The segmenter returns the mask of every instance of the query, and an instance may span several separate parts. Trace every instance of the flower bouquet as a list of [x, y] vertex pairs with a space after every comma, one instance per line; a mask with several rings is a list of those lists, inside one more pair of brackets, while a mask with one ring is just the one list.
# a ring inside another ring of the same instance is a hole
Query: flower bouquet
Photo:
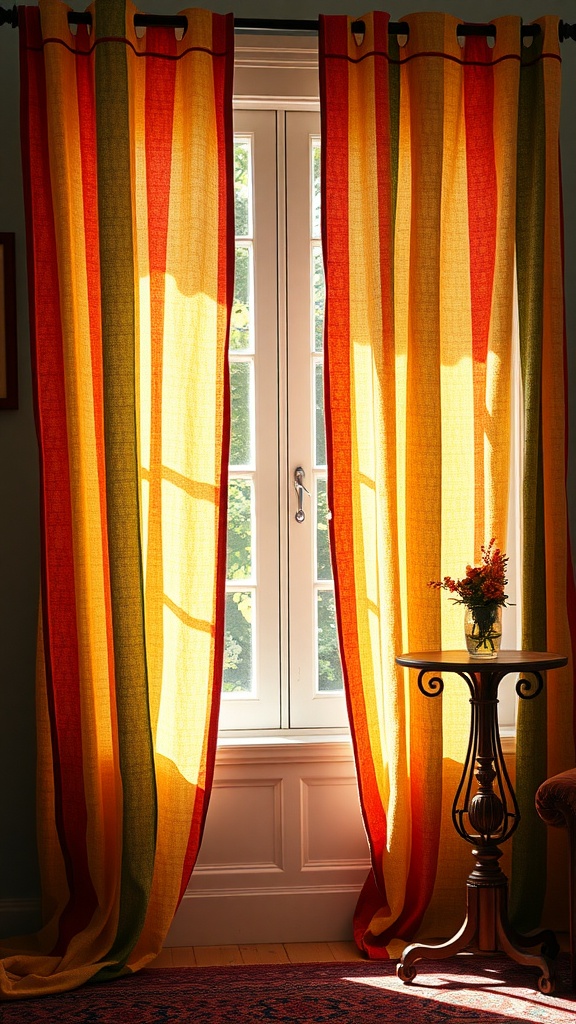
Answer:
[[465, 577], [458, 581], [446, 576], [442, 581], [430, 581], [429, 586], [438, 589], [444, 589], [455, 596], [451, 599], [456, 603], [466, 605], [465, 631], [468, 653], [474, 657], [495, 658], [500, 647], [501, 635], [501, 608], [509, 603], [505, 588], [508, 581], [506, 577], [508, 557], [495, 547], [495, 538], [491, 538], [489, 545], [481, 547], [482, 557], [480, 566], [467, 566]]

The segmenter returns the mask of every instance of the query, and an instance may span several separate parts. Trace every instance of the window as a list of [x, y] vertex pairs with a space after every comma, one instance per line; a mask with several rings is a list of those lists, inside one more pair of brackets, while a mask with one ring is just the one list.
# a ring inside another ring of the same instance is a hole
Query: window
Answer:
[[[320, 232], [320, 146], [318, 114], [307, 110], [236, 110], [235, 147], [236, 282], [230, 344], [232, 427], [229, 486], [226, 630], [221, 728], [226, 730], [347, 728], [335, 617], [334, 594], [329, 549], [323, 397], [323, 320], [324, 286]], [[297, 470], [303, 489], [295, 488]]]
[[[220, 726], [224, 732], [291, 729], [303, 732], [322, 728], [340, 732], [348, 728], [334, 616], [334, 598], [329, 555], [323, 415], [323, 357], [322, 352], [323, 278], [320, 236], [319, 173], [320, 144], [316, 40], [240, 36], [236, 48], [235, 92], [238, 108], [235, 112], [236, 240], [236, 288], [231, 339], [231, 369], [233, 429], [229, 493], [229, 531], [225, 667]], [[508, 593], [517, 606], [505, 610], [503, 647], [519, 648], [519, 469], [511, 482], [509, 527], [506, 550], [510, 556]], [[516, 702], [512, 675], [500, 687], [499, 717], [503, 736], [514, 731]], [[519, 376], [516, 369], [513, 400], [515, 465], [520, 457]], [[297, 499], [293, 477], [298, 466], [304, 470], [304, 523], [296, 523]]]

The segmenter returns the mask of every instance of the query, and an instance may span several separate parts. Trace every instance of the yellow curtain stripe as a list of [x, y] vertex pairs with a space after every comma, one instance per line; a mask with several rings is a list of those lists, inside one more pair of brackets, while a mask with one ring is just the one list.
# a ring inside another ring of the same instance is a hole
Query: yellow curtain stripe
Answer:
[[[206, 241], [217, 237], [220, 198], [212, 170], [217, 162], [213, 65], [201, 52], [187, 54], [176, 66], [173, 132], [180, 142], [172, 150], [165, 286], [165, 309], [162, 350], [163, 354], [160, 495], [164, 528], [161, 539], [162, 567], [156, 572], [159, 553], [147, 545], [147, 621], [161, 620], [148, 638], [161, 672], [150, 675], [151, 703], [155, 710], [154, 742], [158, 792], [158, 826], [155, 868], [147, 918], [140, 940], [129, 960], [132, 970], [143, 966], [155, 946], [159, 949], [177, 907], [179, 895], [178, 867], [185, 857], [198, 787], [204, 790], [205, 730], [211, 707], [211, 688], [205, 688], [193, 695], [188, 679], [192, 666], [194, 676], [210, 679], [213, 673], [215, 626], [215, 563], [219, 516], [219, 475], [223, 427], [216, 422], [223, 395], [223, 381], [217, 377], [223, 353], [213, 340], [224, 335], [218, 324], [219, 251]], [[188, 12], [199, 46], [212, 47], [212, 20], [209, 11]], [[178, 484], [179, 479], [204, 486], [187, 488]], [[166, 892], [166, 876], [175, 880], [171, 893]], [[174, 613], [170, 605], [182, 610], [182, 617]], [[190, 117], [192, 103], [199, 113]], [[203, 625], [192, 629], [192, 619]], [[141, 372], [147, 373], [148, 356]]]
[[[93, 349], [97, 339], [91, 337], [84, 228], [84, 196], [79, 121], [75, 114], [78, 104], [75, 56], [65, 48], [56, 44], [46, 46], [46, 87], [51, 100], [48, 109], [48, 135], [55, 220], [66, 387], [66, 412], [69, 448], [78, 634], [79, 671], [81, 679], [82, 746], [87, 812], [87, 844], [91, 876], [98, 896], [98, 913], [92, 929], [99, 938], [93, 954], [95, 960], [106, 953], [116, 927], [114, 907], [117, 896], [117, 878], [110, 869], [119, 852], [118, 825], [121, 814], [121, 793], [116, 779], [117, 741], [111, 709], [110, 673], [102, 539], [100, 488], [95, 422], [103, 410], [94, 406]], [[65, 12], [61, 6], [42, 6], [47, 33], [59, 32]], [[101, 763], [102, 773], [93, 773], [92, 764]]]
[[[354, 390], [353, 418], [356, 426], [354, 518], [356, 589], [360, 609], [359, 636], [371, 746], [389, 824], [389, 841], [383, 852], [383, 870], [390, 883], [391, 899], [387, 914], [372, 923], [375, 934], [397, 917], [404, 900], [410, 835], [409, 784], [407, 769], [403, 671], [394, 664], [394, 648], [401, 643], [401, 623], [398, 598], [390, 600], [388, 595], [398, 593], [398, 569], [397, 550], [391, 539], [396, 531], [394, 415], [394, 353], [383, 324], [382, 285], [389, 291], [391, 268], [381, 250], [380, 221], [375, 212], [379, 207], [377, 138], [375, 132], [377, 89], [375, 60], [364, 60], [349, 77], [349, 117], [351, 134], [349, 148], [349, 219], [351, 374]], [[373, 20], [368, 18], [361, 52], [370, 52], [374, 44]], [[389, 529], [381, 532], [376, 524], [382, 521], [389, 523]]]

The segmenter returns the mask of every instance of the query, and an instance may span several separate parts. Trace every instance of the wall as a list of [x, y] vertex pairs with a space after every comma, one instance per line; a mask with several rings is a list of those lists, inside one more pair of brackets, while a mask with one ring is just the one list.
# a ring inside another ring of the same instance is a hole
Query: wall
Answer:
[[[34, 829], [35, 798], [34, 659], [38, 593], [38, 468], [31, 391], [25, 264], [25, 245], [19, 144], [18, 32], [4, 26], [0, 31], [0, 231], [16, 232], [20, 410], [0, 413], [0, 775], [5, 780], [0, 818], [0, 931], [5, 933], [33, 922], [39, 888]], [[573, 117], [576, 88], [576, 42], [563, 43], [563, 92], [562, 145], [564, 176], [568, 350], [570, 389], [573, 393], [576, 371], [573, 342], [576, 325], [576, 140]], [[381, 3], [395, 21], [413, 10], [441, 9], [471, 21], [485, 22], [504, 13], [519, 14], [527, 21], [551, 12], [570, 22], [576, 20], [575, 0], [505, 0], [477, 0], [473, 2], [402, 3]], [[313, 5], [308, 0], [220, 0], [209, 5], [221, 13], [232, 9], [240, 17], [315, 18], [319, 12], [362, 15], [366, 3], [324, 0]], [[572, 445], [569, 462], [569, 492], [573, 532], [576, 536], [576, 447]], [[174, 13], [181, 9], [182, 3], [149, 1], [141, 10]], [[570, 414], [571, 437], [576, 435], [576, 403]], [[74, 8], [82, 10], [85, 4], [73, 3]]]

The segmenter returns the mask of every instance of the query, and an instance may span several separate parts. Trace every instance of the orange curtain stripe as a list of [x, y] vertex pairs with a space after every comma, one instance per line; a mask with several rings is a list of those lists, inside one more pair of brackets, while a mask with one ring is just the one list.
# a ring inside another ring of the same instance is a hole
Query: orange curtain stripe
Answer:
[[72, 988], [94, 977], [109, 978], [140, 969], [160, 951], [197, 857], [209, 799], [215, 754], [223, 655], [228, 443], [230, 428], [227, 351], [234, 272], [232, 94], [233, 18], [197, 9], [186, 11], [188, 29], [180, 40], [171, 29], [152, 28], [137, 36], [132, 5], [124, 0], [94, 0], [90, 27], [70, 33], [67, 7], [58, 0], [41, 0], [39, 7], [21, 9], [22, 135], [25, 179], [32, 349], [42, 485], [42, 612], [38, 665], [38, 814], [45, 917], [40, 935], [1, 942], [0, 999], [14, 999]]
[[[320, 16], [320, 70], [323, 143], [323, 235], [326, 288], [325, 330], [327, 441], [331, 542], [340, 644], [363, 811], [372, 853], [372, 870], [357, 905], [355, 940], [372, 958], [394, 955], [415, 935], [452, 935], [464, 919], [464, 892], [471, 856], [451, 825], [451, 804], [464, 762], [470, 716], [468, 693], [458, 679], [447, 680], [441, 700], [427, 701], [417, 689], [415, 674], [397, 669], [396, 654], [463, 647], [462, 610], [427, 585], [432, 580], [461, 577], [493, 536], [502, 550], [508, 544], [509, 496], [513, 476], [511, 398], [517, 352], [515, 266], [529, 271], [526, 246], [517, 248], [523, 213], [517, 202], [516, 180], [522, 160], [536, 158], [540, 140], [526, 138], [526, 157], [519, 156], [518, 139], [527, 66], [550, 81], [545, 89], [551, 174], [545, 203], [543, 376], [556, 397], [543, 413], [546, 562], [546, 593], [557, 594], [548, 613], [550, 650], [570, 651], [571, 639], [564, 625], [568, 563], [566, 544], [564, 407], [561, 352], [556, 340], [562, 317], [559, 217], [552, 152], [557, 139], [559, 65], [556, 19], [542, 19], [540, 42], [523, 45], [519, 17], [496, 18], [494, 46], [484, 38], [458, 36], [459, 19], [438, 12], [407, 16], [408, 38], [389, 36], [387, 15], [377, 12], [363, 16], [365, 31], [361, 40], [352, 31], [353, 18]], [[563, 675], [563, 695], [548, 723], [549, 763], [566, 763], [574, 743], [559, 708], [572, 710], [572, 676]], [[540, 388], [540, 379], [524, 378], [524, 388]]]

